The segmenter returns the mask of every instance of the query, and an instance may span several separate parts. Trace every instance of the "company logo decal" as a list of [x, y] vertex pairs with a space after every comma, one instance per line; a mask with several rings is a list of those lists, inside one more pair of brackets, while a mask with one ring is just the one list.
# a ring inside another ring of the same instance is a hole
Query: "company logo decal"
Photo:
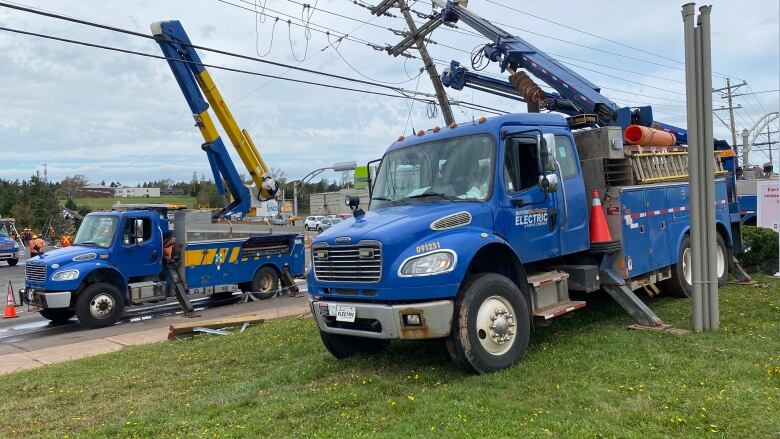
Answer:
[[516, 210], [515, 213], [515, 225], [525, 227], [536, 227], [546, 225], [548, 222], [548, 208], [534, 208], [536, 209]]

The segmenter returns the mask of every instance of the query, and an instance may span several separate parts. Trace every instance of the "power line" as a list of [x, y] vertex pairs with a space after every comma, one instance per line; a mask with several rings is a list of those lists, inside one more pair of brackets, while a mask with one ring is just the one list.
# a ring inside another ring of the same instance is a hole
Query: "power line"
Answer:
[[[351, 88], [337, 85], [284, 77], [206, 63], [198, 63], [191, 61], [173, 58], [104, 45], [70, 39], [4, 27], [0, 27], [0, 30], [18, 34], [31, 36], [73, 44], [150, 58], [201, 66], [216, 69], [292, 82], [341, 90], [396, 98], [413, 99], [423, 102], [432, 102], [432, 99], [428, 99], [416, 97], [416, 95], [428, 95], [423, 93], [413, 93], [407, 90], [385, 86], [378, 84], [377, 87], [384, 87], [395, 91], [401, 94], [393, 94], [367, 90]], [[485, 106], [473, 104], [484, 111], [489, 111], [495, 114], [504, 114], [504, 111]]]
[[[673, 62], [679, 64], [684, 64], [684, 62], [674, 59], [640, 48], [633, 46], [596, 34], [571, 26], [524, 11], [492, 0], [484, 0], [488, 2], [514, 11], [547, 22], [599, 39], [627, 48]], [[727, 75], [716, 72], [713, 72], [714, 75], [720, 76], [725, 78]], [[648, 62], [653, 63], [646, 60], [636, 59], [637, 61]], [[613, 55], [624, 56], [622, 55], [613, 53]], [[590, 49], [598, 50], [595, 47]], [[683, 70], [685, 69], [677, 68], [679, 70]]]

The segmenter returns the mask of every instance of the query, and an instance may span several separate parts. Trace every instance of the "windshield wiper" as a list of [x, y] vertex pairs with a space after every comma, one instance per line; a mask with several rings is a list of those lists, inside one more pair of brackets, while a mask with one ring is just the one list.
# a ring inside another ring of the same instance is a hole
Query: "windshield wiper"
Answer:
[[456, 202], [451, 197], [446, 195], [446, 194], [435, 192], [425, 192], [427, 193], [418, 194], [410, 196], [404, 198], [411, 199], [429, 197], [439, 197], [439, 198], [453, 202]]
[[374, 200], [385, 201], [393, 201], [388, 198], [384, 197], [373, 197], [370, 199]]
[[96, 242], [90, 241], [84, 241], [86, 242], [81, 242], [75, 243], [74, 241], [74, 245], [89, 245], [102, 246], [102, 244]]

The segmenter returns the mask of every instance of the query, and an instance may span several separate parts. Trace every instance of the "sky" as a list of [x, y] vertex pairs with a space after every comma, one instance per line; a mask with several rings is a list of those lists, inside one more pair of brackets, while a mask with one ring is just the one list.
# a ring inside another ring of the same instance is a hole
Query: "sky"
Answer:
[[[210, 177], [209, 167], [188, 107], [165, 61], [0, 31], [0, 179], [24, 179], [46, 168], [50, 181], [81, 173], [92, 182], [117, 181], [130, 185], [157, 179], [190, 180], [194, 174]], [[406, 29], [397, 9], [390, 10], [398, 17], [377, 17], [351, 0], [171, 0], [161, 1], [72, 0], [12, 0], [18, 4], [148, 34], [152, 21], [180, 19], [194, 44], [324, 72], [430, 93], [434, 91], [427, 75], [419, 76], [420, 59], [395, 58], [366, 44], [392, 45], [401, 39], [391, 31]], [[468, 8], [555, 57], [597, 85], [605, 95], [620, 105], [652, 105], [656, 120], [685, 127], [683, 27], [680, 2], [662, 0], [651, 2], [602, 1], [597, 4], [554, 0], [470, 0]], [[211, 68], [211, 74], [241, 127], [247, 129], [269, 167], [283, 169], [289, 179], [300, 178], [314, 169], [350, 159], [362, 163], [378, 158], [399, 135], [444, 124], [439, 110], [434, 116], [424, 103], [284, 81]], [[727, 76], [735, 83], [748, 82], [737, 93], [771, 92], [736, 97], [736, 132], [749, 128], [766, 113], [780, 109], [780, 8], [778, 0], [712, 1], [713, 88], [724, 87]], [[159, 46], [150, 40], [0, 7], [0, 26], [159, 55]], [[428, 48], [441, 71], [452, 59], [470, 67], [469, 51], [487, 41], [462, 24], [456, 31], [441, 27], [433, 32]], [[254, 72], [387, 93], [386, 89], [323, 77], [304, 72], [210, 52], [199, 53], [205, 63]], [[526, 112], [525, 104], [472, 90], [447, 90], [450, 98], [513, 112]], [[487, 113], [454, 106], [455, 120], [466, 122]], [[714, 137], [730, 140], [731, 133], [722, 121], [714, 120]], [[768, 160], [765, 145], [750, 156], [754, 164]], [[417, 1], [412, 8], [422, 13], [432, 10], [429, 2]], [[483, 73], [505, 78], [494, 62]], [[727, 104], [720, 94], [713, 95], [715, 109]], [[341, 42], [328, 29], [350, 36]], [[717, 111], [717, 115], [728, 123], [728, 111]], [[246, 174], [236, 154], [232, 154], [237, 167]], [[317, 8], [304, 10], [305, 1]], [[769, 131], [779, 131], [777, 120]]]

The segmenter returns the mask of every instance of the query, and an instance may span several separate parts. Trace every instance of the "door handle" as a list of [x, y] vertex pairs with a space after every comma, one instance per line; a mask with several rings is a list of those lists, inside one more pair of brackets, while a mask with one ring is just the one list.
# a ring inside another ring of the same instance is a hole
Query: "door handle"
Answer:
[[549, 230], [554, 230], [557, 226], [558, 213], [557, 209], [553, 208], [552, 207], [549, 211], [548, 220], [548, 224]]
[[151, 255], [151, 262], [157, 262], [158, 258], [158, 251], [154, 249]]

